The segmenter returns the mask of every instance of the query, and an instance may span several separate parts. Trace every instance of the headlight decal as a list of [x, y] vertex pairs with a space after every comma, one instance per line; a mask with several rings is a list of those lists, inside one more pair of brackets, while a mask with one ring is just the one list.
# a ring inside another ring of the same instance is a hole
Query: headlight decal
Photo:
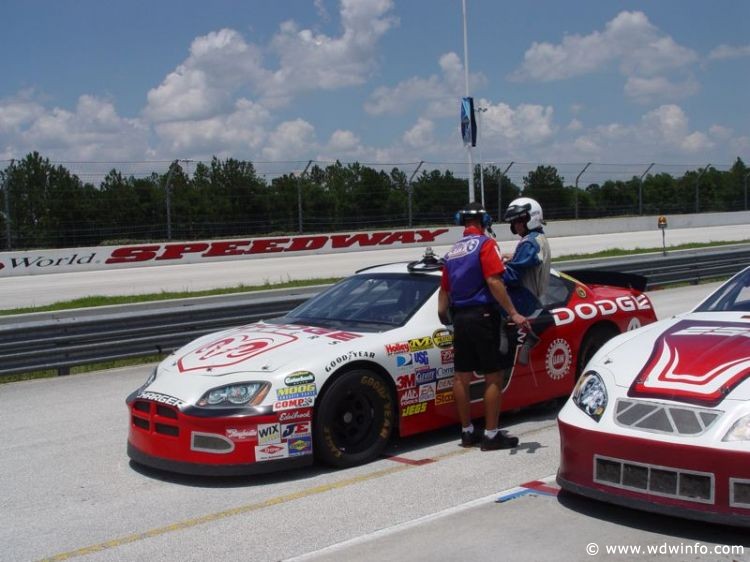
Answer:
[[596, 422], [600, 420], [608, 404], [608, 397], [605, 385], [599, 374], [594, 371], [588, 371], [582, 375], [573, 391], [572, 400], [579, 408]]
[[267, 382], [253, 381], [255, 382], [238, 383], [216, 388], [209, 391], [204, 394], [197, 403], [197, 406], [205, 408], [228, 408], [239, 406], [248, 406], [257, 405], [261, 403], [267, 394], [271, 385]]
[[723, 442], [740, 441], [750, 441], [750, 414], [749, 414], [742, 417], [736, 421], [722, 439]]

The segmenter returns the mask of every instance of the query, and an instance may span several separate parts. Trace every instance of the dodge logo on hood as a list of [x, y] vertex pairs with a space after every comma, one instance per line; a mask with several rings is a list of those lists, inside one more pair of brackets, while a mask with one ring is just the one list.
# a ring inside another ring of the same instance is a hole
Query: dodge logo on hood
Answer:
[[211, 368], [225, 367], [239, 363], [265, 352], [297, 340], [296, 336], [287, 333], [257, 331], [253, 333], [245, 333], [229, 334], [219, 339], [191, 351], [179, 358], [177, 365], [180, 372]]
[[716, 406], [737, 386], [750, 376], [750, 328], [747, 324], [709, 321], [684, 320], [675, 324], [658, 337], [651, 355], [629, 389], [628, 395], [632, 397], [648, 397], [669, 399], [709, 406]]

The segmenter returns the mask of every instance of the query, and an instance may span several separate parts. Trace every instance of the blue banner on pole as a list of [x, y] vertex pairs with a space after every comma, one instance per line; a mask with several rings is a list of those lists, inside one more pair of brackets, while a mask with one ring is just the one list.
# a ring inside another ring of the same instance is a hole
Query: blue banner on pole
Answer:
[[472, 97], [463, 97], [461, 103], [461, 132], [463, 140], [465, 146], [470, 145], [474, 148], [476, 145], [477, 132], [474, 108], [473, 99]]

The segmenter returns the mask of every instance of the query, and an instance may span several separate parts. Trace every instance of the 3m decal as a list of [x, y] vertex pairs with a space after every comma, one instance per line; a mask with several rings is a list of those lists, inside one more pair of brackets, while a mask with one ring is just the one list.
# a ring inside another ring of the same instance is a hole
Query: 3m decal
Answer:
[[632, 397], [665, 398], [712, 407], [718, 405], [737, 386], [750, 376], [750, 325], [739, 323], [683, 320], [676, 323], [657, 338], [650, 356], [630, 387], [628, 395]]
[[547, 351], [545, 364], [547, 373], [551, 379], [558, 380], [567, 375], [570, 370], [572, 363], [572, 353], [571, 348], [566, 340], [559, 338], [552, 341]]
[[267, 351], [281, 347], [297, 340], [295, 335], [276, 332], [263, 332], [243, 333], [238, 331], [224, 336], [217, 340], [190, 351], [178, 359], [177, 366], [180, 372], [218, 368], [235, 365]]
[[416, 377], [414, 373], [399, 376], [396, 380], [397, 388], [399, 391], [407, 389], [416, 387]]

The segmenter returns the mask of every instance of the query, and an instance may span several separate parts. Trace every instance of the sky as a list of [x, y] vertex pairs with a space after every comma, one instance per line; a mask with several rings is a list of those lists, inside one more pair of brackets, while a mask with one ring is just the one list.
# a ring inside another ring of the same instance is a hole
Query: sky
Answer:
[[[3, 0], [0, 49], [0, 161], [21, 158], [33, 150], [57, 162], [132, 162], [182, 159], [209, 160], [212, 156], [281, 164], [288, 171], [303, 167], [308, 160], [398, 165], [407, 170], [418, 162], [452, 163], [465, 170], [467, 160], [487, 162], [595, 163], [639, 167], [652, 163], [729, 166], [739, 157], [750, 162], [750, 3], [746, 0], [670, 0], [648, 1], [584, 0], [466, 0], [466, 54], [461, 0], [128, 0]], [[478, 140], [470, 155], [460, 135], [460, 99], [468, 93], [464, 60], [468, 59], [468, 91], [478, 109]]]

